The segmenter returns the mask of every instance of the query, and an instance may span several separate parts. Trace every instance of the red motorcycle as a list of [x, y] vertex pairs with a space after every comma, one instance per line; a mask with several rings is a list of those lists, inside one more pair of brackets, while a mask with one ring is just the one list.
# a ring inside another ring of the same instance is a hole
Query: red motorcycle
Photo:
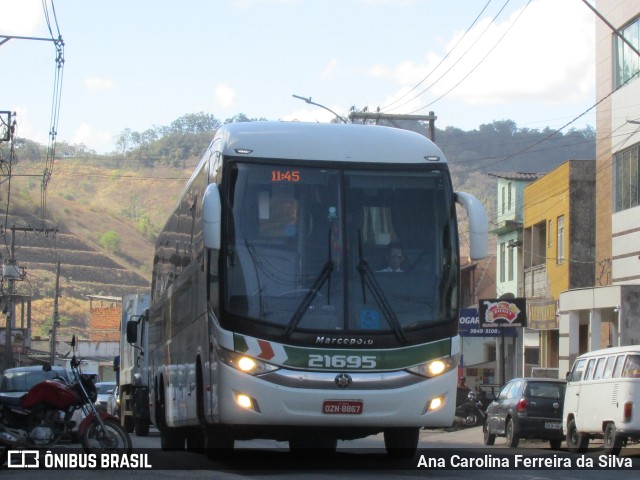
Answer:
[[0, 446], [4, 447], [4, 455], [10, 449], [39, 448], [48, 448], [53, 446], [62, 438], [69, 435], [76, 423], [71, 419], [75, 410], [81, 409], [85, 415], [78, 428], [78, 435], [84, 450], [89, 453], [104, 451], [130, 452], [132, 447], [130, 436], [121, 428], [117, 418], [105, 412], [96, 410], [94, 403], [97, 397], [97, 391], [91, 376], [80, 371], [80, 363], [75, 354], [75, 335], [72, 341], [73, 356], [70, 362], [72, 375], [69, 384], [62, 377], [43, 381], [37, 384], [21, 397], [0, 397]]

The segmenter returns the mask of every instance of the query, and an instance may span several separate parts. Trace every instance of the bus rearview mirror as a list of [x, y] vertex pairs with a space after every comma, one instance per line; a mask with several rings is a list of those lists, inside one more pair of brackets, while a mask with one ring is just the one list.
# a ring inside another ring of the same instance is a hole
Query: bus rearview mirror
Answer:
[[221, 224], [221, 206], [220, 195], [216, 184], [209, 184], [205, 191], [203, 199], [203, 212], [202, 216], [203, 226], [203, 234], [204, 244], [206, 248], [220, 250]]

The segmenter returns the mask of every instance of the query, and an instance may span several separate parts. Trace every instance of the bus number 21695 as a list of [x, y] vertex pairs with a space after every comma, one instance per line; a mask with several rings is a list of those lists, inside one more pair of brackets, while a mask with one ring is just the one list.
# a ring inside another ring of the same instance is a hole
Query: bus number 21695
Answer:
[[365, 369], [371, 369], [376, 368], [376, 356], [338, 355], [330, 355], [310, 354], [308, 364], [309, 368], [342, 368]]

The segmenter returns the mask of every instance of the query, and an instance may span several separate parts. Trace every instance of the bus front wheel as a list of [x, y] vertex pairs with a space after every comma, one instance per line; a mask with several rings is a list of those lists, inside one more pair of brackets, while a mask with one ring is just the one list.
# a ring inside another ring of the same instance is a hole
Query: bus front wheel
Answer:
[[392, 428], [384, 430], [384, 440], [387, 453], [390, 457], [397, 458], [413, 458], [416, 454], [419, 438], [420, 429], [413, 427], [406, 427], [402, 428]]

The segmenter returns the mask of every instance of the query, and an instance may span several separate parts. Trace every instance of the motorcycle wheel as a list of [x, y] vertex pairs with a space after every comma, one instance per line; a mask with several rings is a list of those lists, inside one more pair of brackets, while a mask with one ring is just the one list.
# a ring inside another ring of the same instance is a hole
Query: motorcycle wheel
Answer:
[[105, 451], [125, 453], [130, 453], [132, 448], [130, 436], [124, 431], [118, 422], [112, 419], [103, 419], [104, 430], [96, 419], [85, 429], [82, 435], [81, 442], [83, 449], [88, 453], [96, 453]]

